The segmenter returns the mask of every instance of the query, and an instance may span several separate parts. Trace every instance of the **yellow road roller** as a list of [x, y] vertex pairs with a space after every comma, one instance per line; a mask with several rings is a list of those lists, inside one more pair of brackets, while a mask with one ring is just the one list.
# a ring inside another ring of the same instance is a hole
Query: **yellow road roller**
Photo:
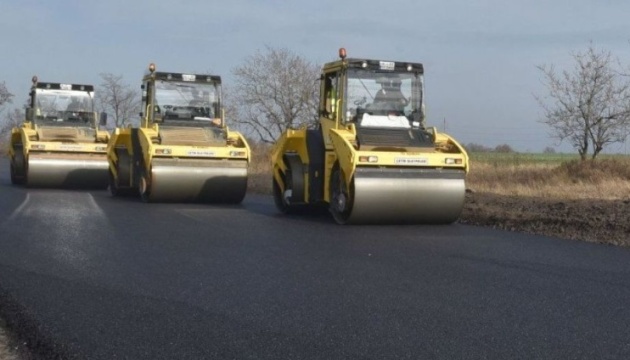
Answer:
[[107, 188], [108, 184], [108, 164], [106, 154], [109, 133], [98, 128], [106, 119], [105, 114], [98, 119], [94, 109], [94, 86], [89, 85], [43, 82], [38, 81], [37, 77], [33, 77], [28, 106], [26, 110], [26, 119], [22, 125], [12, 129], [9, 152], [10, 158], [10, 176], [13, 184], [23, 184], [29, 187]]
[[250, 148], [245, 138], [238, 132], [229, 130], [225, 123], [221, 99], [221, 77], [212, 75], [166, 72], [156, 71], [155, 64], [150, 64], [143, 78], [143, 88], [141, 122], [138, 128], [118, 128], [114, 130], [108, 145], [109, 177], [110, 192], [115, 196], [126, 195], [139, 195], [144, 202], [211, 202], [240, 203], [246, 194]]
[[469, 158], [464, 148], [452, 137], [426, 125], [424, 105], [423, 64], [414, 62], [347, 58], [345, 49], [339, 49], [340, 59], [324, 65], [321, 76], [319, 122], [316, 129], [286, 130], [272, 148], [273, 193], [276, 205], [282, 213], [303, 212], [303, 208], [326, 206], [338, 224], [395, 224], [452, 223], [458, 219], [463, 208], [465, 196], [465, 180], [469, 167]]

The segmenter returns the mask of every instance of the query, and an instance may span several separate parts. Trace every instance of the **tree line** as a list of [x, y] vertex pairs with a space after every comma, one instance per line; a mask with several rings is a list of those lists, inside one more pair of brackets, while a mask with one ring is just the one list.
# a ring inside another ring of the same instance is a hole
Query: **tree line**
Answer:
[[[595, 159], [608, 145], [625, 141], [630, 131], [630, 77], [616, 57], [609, 51], [599, 50], [591, 43], [585, 50], [572, 53], [573, 68], [558, 70], [553, 64], [536, 66], [543, 78], [545, 93], [533, 95], [543, 110], [543, 118], [536, 120], [547, 125], [552, 136], [562, 142], [566, 141], [577, 151], [582, 160]], [[245, 59], [243, 63], [232, 69], [234, 83], [223, 88], [223, 98], [228, 123], [253, 139], [266, 143], [274, 143], [285, 129], [316, 125], [318, 120], [319, 80], [320, 66], [285, 48], [266, 47]], [[97, 111], [107, 113], [113, 125], [119, 127], [137, 124], [141, 105], [140, 86], [127, 84], [121, 75], [100, 73], [101, 82], [97, 87], [95, 99]], [[0, 85], [0, 141], [4, 141], [10, 129], [23, 121], [23, 108], [6, 109], [13, 97], [3, 81]], [[469, 151], [514, 152], [508, 144], [500, 145], [493, 149], [476, 144], [468, 144]], [[549, 147], [544, 152], [553, 152]]]

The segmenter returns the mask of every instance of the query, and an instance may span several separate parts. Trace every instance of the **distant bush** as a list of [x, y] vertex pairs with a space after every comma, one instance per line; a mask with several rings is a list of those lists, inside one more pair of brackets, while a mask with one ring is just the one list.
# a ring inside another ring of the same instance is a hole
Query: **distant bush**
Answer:
[[556, 154], [556, 150], [553, 147], [547, 146], [543, 151], [544, 154]]
[[494, 152], [501, 153], [513, 153], [515, 152], [509, 145], [505, 144], [500, 144], [502, 145], [497, 145], [494, 150]]
[[470, 143], [466, 145], [463, 145], [467, 152], [477, 153], [492, 152], [492, 148], [484, 146], [484, 145], [474, 143]]

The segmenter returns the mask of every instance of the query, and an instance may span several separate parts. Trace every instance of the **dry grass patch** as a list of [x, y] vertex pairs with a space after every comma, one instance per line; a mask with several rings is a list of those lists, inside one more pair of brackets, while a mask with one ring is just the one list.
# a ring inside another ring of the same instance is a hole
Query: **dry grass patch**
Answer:
[[614, 159], [581, 162], [579, 161], [570, 161], [559, 165], [541, 164], [505, 165], [482, 163], [473, 163], [467, 181], [467, 187], [475, 192], [482, 192], [513, 196], [540, 197], [562, 200], [577, 199], [601, 199], [605, 200], [626, 199], [630, 194], [630, 160]]

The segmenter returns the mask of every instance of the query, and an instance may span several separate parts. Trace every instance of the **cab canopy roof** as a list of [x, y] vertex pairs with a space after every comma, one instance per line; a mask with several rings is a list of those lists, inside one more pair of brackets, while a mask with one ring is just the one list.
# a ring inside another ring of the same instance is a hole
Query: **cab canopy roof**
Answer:
[[63, 90], [83, 91], [90, 92], [94, 91], [94, 85], [74, 84], [55, 83], [45, 82], [38, 82], [34, 84], [34, 88], [40, 89]]
[[422, 63], [418, 63], [402, 61], [378, 60], [373, 59], [347, 58], [325, 64], [325, 68], [333, 67], [346, 66], [347, 68], [364, 69], [373, 71], [394, 72], [413, 72], [423, 74], [424, 70]]
[[150, 78], [153, 78], [157, 80], [178, 81], [186, 82], [203, 83], [221, 83], [221, 78], [220, 76], [204, 74], [188, 74], [182, 73], [166, 72], [156, 71], [154, 72], [147, 72], [144, 77], [146, 81]]

